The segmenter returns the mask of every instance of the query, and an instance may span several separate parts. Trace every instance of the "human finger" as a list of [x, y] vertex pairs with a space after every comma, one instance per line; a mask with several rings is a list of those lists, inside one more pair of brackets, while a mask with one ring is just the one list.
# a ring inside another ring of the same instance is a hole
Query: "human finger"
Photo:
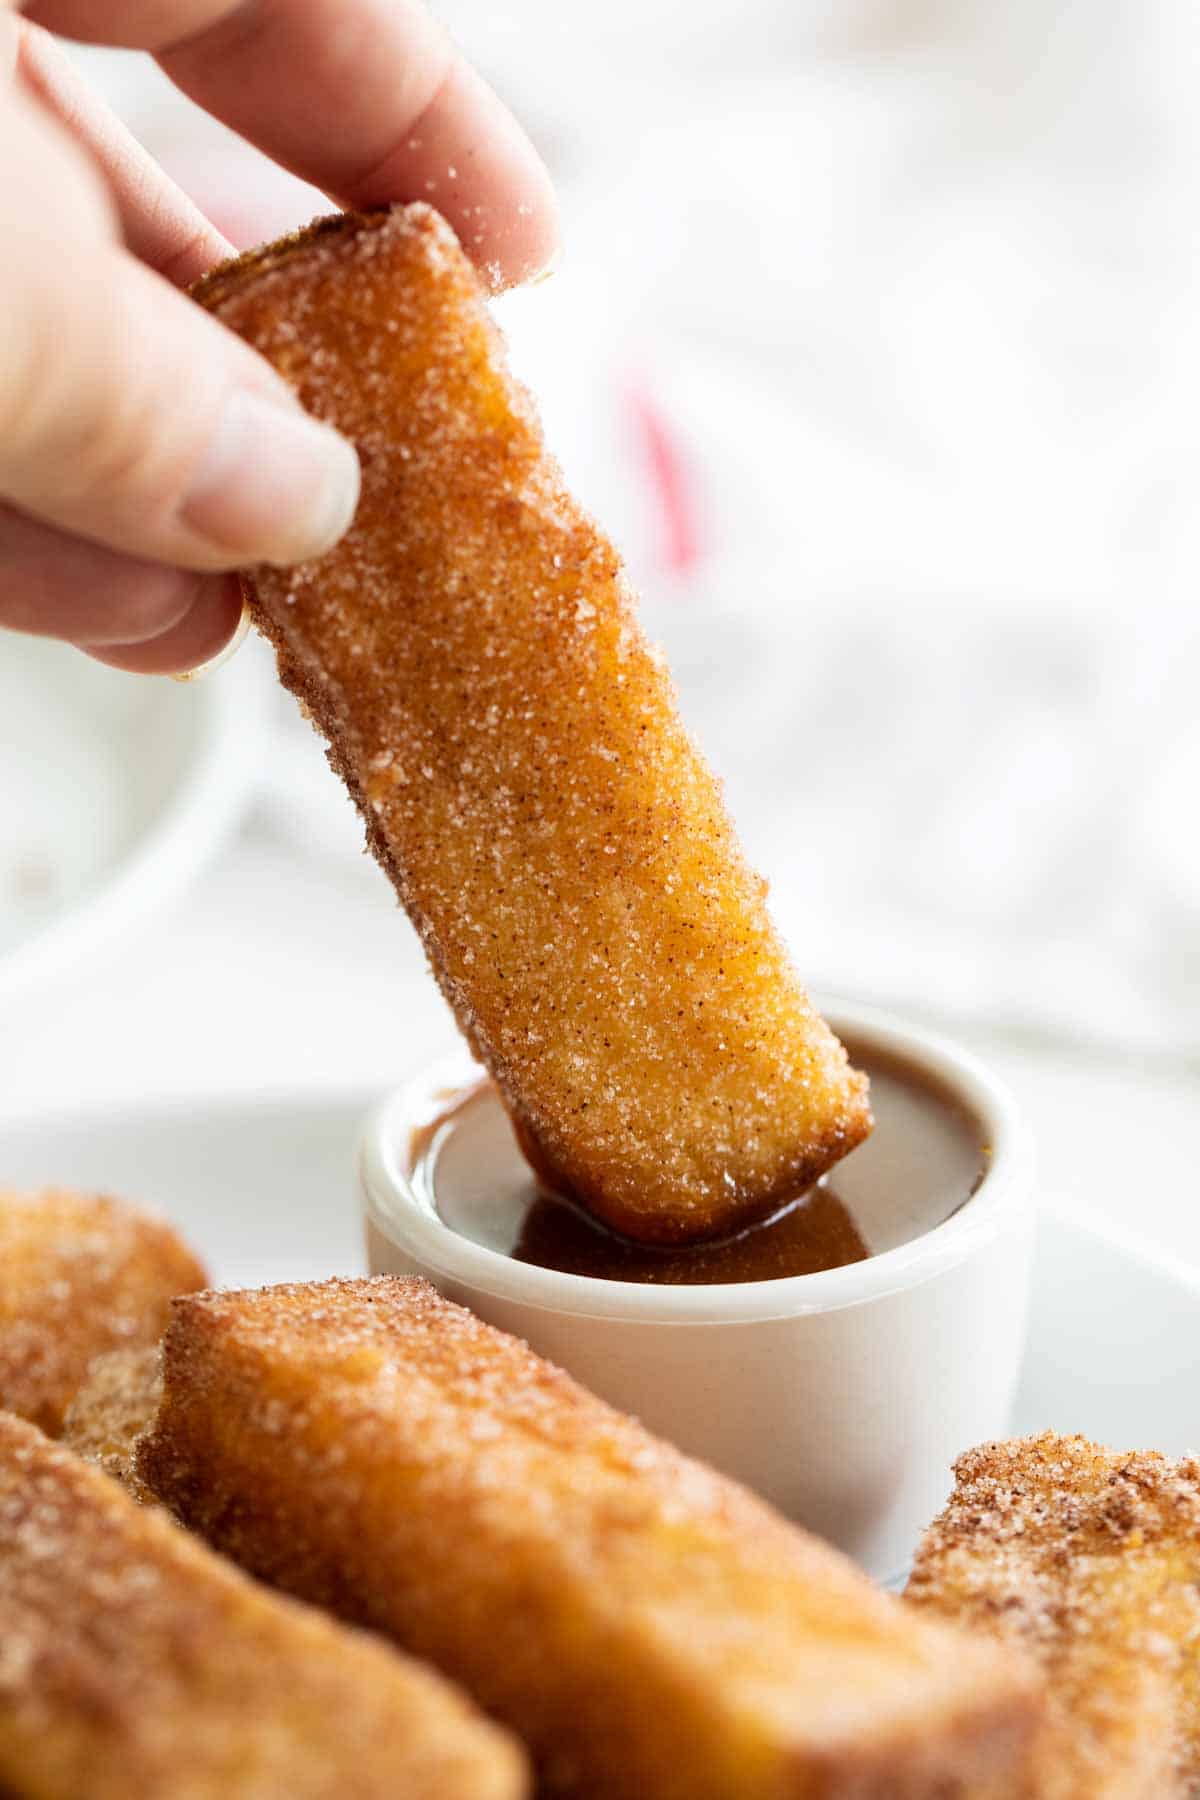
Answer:
[[47, 31], [24, 19], [17, 21], [16, 73], [27, 91], [52, 114], [87, 151], [103, 175], [119, 216], [124, 242], [132, 254], [178, 286], [186, 286], [234, 251], [230, 244], [81, 77]]
[[171, 628], [152, 638], [124, 645], [84, 646], [93, 658], [110, 666], [141, 674], [190, 674], [204, 669], [231, 648], [245, 622], [240, 584], [236, 576], [204, 574], [197, 577], [192, 602], [182, 617]]
[[70, 36], [148, 49], [189, 96], [290, 169], [350, 206], [428, 198], [445, 215], [476, 263], [496, 286], [527, 280], [549, 265], [558, 243], [557, 212], [549, 175], [526, 135], [487, 84], [468, 65], [420, 0], [113, 0], [101, 10], [90, 0], [40, 0], [26, 9], [43, 23]]
[[0, 111], [0, 167], [35, 169], [37, 181], [0, 185], [0, 238], [7, 250], [0, 300], [0, 497], [38, 518], [135, 556], [194, 569], [226, 569], [257, 561], [288, 563], [320, 554], [345, 531], [357, 502], [358, 464], [351, 445], [303, 413], [285, 384], [260, 358], [115, 241], [111, 213], [79, 148], [27, 101], [11, 91]]
[[87, 647], [146, 641], [172, 628], [191, 607], [201, 574], [132, 557], [67, 533], [10, 507], [0, 507], [0, 626], [36, 635], [59, 637]]
[[211, 661], [230, 644], [239, 627], [242, 610], [240, 587], [236, 576], [193, 572], [132, 558], [57, 530], [6, 507], [0, 507], [0, 626], [31, 634], [65, 639], [112, 666], [144, 673], [178, 673]]

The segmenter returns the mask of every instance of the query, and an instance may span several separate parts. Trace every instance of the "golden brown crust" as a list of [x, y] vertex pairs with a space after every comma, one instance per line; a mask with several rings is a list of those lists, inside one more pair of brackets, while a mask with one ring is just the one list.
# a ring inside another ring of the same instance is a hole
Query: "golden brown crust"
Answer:
[[777, 1800], [810, 1795], [972, 1795], [1020, 1766], [1035, 1709], [1023, 1672], [1007, 1658], [921, 1624], [835, 1552], [788, 1525], [745, 1491], [663, 1444], [508, 1337], [416, 1282], [379, 1277], [181, 1299], [164, 1342], [164, 1400], [155, 1428], [141, 1441], [138, 1469], [150, 1488], [234, 1559], [278, 1585], [389, 1635], [451, 1674], [530, 1744], [546, 1794], [673, 1800]]
[[919, 1548], [907, 1599], [1031, 1653], [1042, 1669], [1049, 1707], [1037, 1751], [1034, 1793], [1042, 1800], [1159, 1800], [1200, 1791], [1200, 1463], [1193, 1459], [1173, 1462], [1155, 1453], [1117, 1454], [1083, 1439], [1046, 1433], [1037, 1438], [986, 1444], [957, 1460], [955, 1493]]
[[273, 270], [305, 252], [323, 239], [349, 236], [383, 227], [389, 216], [389, 209], [378, 209], [370, 212], [344, 212], [318, 217], [276, 240], [250, 248], [216, 265], [193, 283], [190, 290], [192, 298], [209, 310], [218, 311], [224, 300], [242, 289], [247, 278]]
[[158, 1508], [140, 1508], [108, 1478], [12, 1415], [0, 1415], [0, 1792], [33, 1800], [348, 1800], [474, 1800], [515, 1800], [528, 1792], [516, 1747], [442, 1679], [382, 1644], [257, 1586], [185, 1533]]
[[165, 1326], [171, 1297], [206, 1285], [204, 1266], [164, 1221], [115, 1199], [49, 1188], [35, 1195], [0, 1191], [0, 1406], [28, 1418], [54, 1434], [93, 1357], [117, 1348], [138, 1347], [156, 1342]]
[[811, 1182], [871, 1129], [865, 1084], [807, 998], [766, 909], [764, 885], [744, 861], [715, 780], [681, 725], [669, 674], [643, 633], [617, 553], [565, 490], [527, 395], [511, 379], [476, 276], [441, 218], [421, 205], [326, 221], [206, 277], [197, 296], [269, 359], [311, 409], [356, 442], [363, 471], [362, 501], [348, 537], [323, 559], [289, 572], [260, 566], [245, 577], [250, 609], [278, 652], [280, 673], [328, 739], [330, 759], [363, 813], [369, 845], [395, 885], [466, 1036], [490, 1070], [541, 1172], [629, 1237], [671, 1242], [717, 1235], [766, 1214]]
[[155, 1419], [161, 1397], [161, 1353], [158, 1345], [112, 1352], [95, 1359], [65, 1415], [60, 1440], [78, 1455], [98, 1466], [141, 1502], [152, 1498], [137, 1475], [134, 1462], [137, 1440]]

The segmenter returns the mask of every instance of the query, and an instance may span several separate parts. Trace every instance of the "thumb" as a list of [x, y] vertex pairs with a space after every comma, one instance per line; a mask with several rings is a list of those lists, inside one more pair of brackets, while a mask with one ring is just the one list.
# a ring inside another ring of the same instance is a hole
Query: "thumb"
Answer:
[[290, 563], [318, 554], [342, 536], [358, 500], [358, 464], [350, 444], [303, 412], [281, 379], [238, 339], [123, 250], [90, 166], [65, 135], [12, 91], [0, 98], [0, 239], [9, 250], [0, 302], [0, 496], [47, 522], [140, 557], [200, 570], [228, 568], [255, 561]]

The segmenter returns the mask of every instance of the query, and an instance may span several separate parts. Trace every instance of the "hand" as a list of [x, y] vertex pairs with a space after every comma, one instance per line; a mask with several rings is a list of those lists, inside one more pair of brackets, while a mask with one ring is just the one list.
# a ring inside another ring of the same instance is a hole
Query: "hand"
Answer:
[[[326, 550], [347, 528], [356, 505], [359, 468], [351, 445], [304, 414], [285, 385], [256, 355], [178, 291], [231, 249], [82, 83], [43, 30], [2, 10], [0, 3], [0, 625], [66, 639], [116, 667], [147, 672], [183, 671], [210, 659], [232, 638], [241, 613], [234, 568], [252, 561], [293, 563]], [[413, 0], [47, 0], [26, 12], [51, 29], [82, 39], [148, 49], [184, 92], [279, 161], [350, 207], [428, 197], [447, 215], [471, 256], [497, 287], [529, 278], [549, 262], [557, 235], [549, 178], [519, 127]]]

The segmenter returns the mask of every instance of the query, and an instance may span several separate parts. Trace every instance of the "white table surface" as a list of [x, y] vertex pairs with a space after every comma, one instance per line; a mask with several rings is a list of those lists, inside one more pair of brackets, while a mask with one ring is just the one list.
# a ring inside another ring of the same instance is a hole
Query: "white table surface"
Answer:
[[[114, 1103], [250, 1093], [385, 1087], [454, 1045], [455, 1029], [424, 967], [416, 939], [374, 866], [302, 854], [262, 818], [252, 821], [216, 865], [183, 897], [86, 970], [21, 1000], [3, 1020], [5, 1086], [0, 1101], [0, 1165], [4, 1118]], [[1006, 1078], [1027, 1110], [1038, 1138], [1043, 1191], [1200, 1268], [1200, 1210], [1194, 1148], [1200, 1112], [1200, 1069], [1175, 1062], [1075, 1054], [1060, 1046], [1020, 1043], [974, 1028], [954, 1032]], [[54, 1145], [48, 1132], [45, 1178], [54, 1179]]]

